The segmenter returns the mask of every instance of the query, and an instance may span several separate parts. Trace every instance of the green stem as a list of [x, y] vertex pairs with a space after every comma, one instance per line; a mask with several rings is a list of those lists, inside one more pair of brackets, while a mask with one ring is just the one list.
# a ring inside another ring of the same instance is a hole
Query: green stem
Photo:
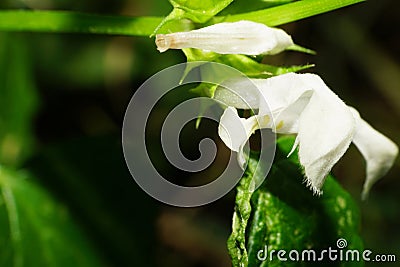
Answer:
[[[63, 11], [22, 11], [9, 10], [5, 11], [0, 11], [0, 31], [22, 31], [45, 32], [72, 33], [114, 34], [117, 35], [140, 36], [149, 36], [164, 18], [160, 17], [137, 17], [109, 16], [69, 12]], [[171, 32], [188, 30], [188, 22], [174, 21], [166, 25]]]
[[252, 209], [250, 201], [254, 191], [254, 181], [259, 179], [257, 171], [259, 160], [250, 156], [246, 171], [239, 184], [237, 187], [237, 193], [235, 203], [235, 208], [232, 221], [232, 232], [227, 242], [228, 252], [232, 260], [232, 267], [248, 267], [248, 254], [246, 246], [246, 230]]
[[228, 22], [233, 22], [243, 20], [249, 20], [265, 24], [269, 26], [276, 26], [292, 22], [309, 17], [320, 14], [340, 8], [365, 1], [365, 0], [303, 0], [271, 8], [246, 13], [227, 16], [221, 20]]

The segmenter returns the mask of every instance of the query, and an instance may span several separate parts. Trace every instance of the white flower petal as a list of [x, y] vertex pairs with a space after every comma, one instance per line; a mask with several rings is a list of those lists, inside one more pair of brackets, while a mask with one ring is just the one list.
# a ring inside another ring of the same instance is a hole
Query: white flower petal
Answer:
[[276, 54], [283, 51], [288, 47], [294, 44], [291, 38], [287, 33], [280, 29], [269, 27], [263, 24], [247, 21], [240, 21], [238, 22], [226, 22], [213, 25], [203, 28], [186, 32], [179, 32], [168, 34], [160, 34], [156, 35], [156, 41], [157, 49], [161, 52], [171, 49], [194, 48], [210, 51], [222, 54], [244, 54], [248, 55], [271, 54]]
[[[320, 194], [322, 186], [327, 175], [335, 164], [343, 155], [348, 148], [353, 138], [355, 125], [354, 118], [343, 101], [328, 88], [319, 76], [311, 74], [300, 74], [290, 73], [263, 80], [252, 80], [260, 90], [265, 100], [259, 104], [260, 114], [267, 113], [270, 107], [276, 125], [274, 131], [278, 133], [282, 133], [287, 134], [294, 133], [298, 134], [295, 145], [293, 146], [291, 154], [298, 144], [299, 147], [299, 159], [302, 166], [303, 166], [308, 185], [312, 188], [315, 193]], [[264, 108], [264, 103], [269, 104]]]
[[267, 79], [252, 79], [252, 81], [259, 89], [262, 95], [259, 99], [259, 114], [262, 115], [271, 113], [273, 118], [273, 125], [271, 122], [271, 128], [276, 132], [286, 134], [297, 133], [298, 129], [298, 119], [301, 113], [310, 100], [313, 94], [313, 89], [302, 81], [299, 77], [299, 75], [294, 73], [289, 73]]
[[[299, 160], [304, 169], [308, 185], [312, 188], [315, 193], [319, 194], [326, 177], [334, 165], [343, 155], [348, 148], [353, 138], [355, 125], [354, 119], [346, 104], [334, 94], [317, 75], [289, 73], [267, 79], [251, 79], [260, 91], [256, 97], [246, 91], [246, 87], [239, 83], [237, 87], [231, 86], [235, 90], [222, 92], [223, 89], [217, 89], [215, 97], [220, 100], [241, 108], [245, 107], [244, 103], [250, 103], [252, 108], [259, 108], [259, 116], [272, 114], [275, 125], [272, 123], [261, 126], [271, 128], [276, 132], [285, 134], [298, 133], [297, 139], [291, 153], [299, 146]], [[257, 106], [255, 100], [260, 100]]]
[[347, 150], [353, 138], [355, 130], [355, 121], [351, 112], [342, 100], [328, 88], [319, 76], [311, 74], [302, 74], [300, 77], [304, 82], [314, 89], [314, 93], [309, 103], [300, 115], [298, 128], [299, 158], [301, 164], [304, 168], [306, 178], [308, 184], [316, 194], [322, 194], [321, 189], [326, 177], [336, 163], [343, 155]]
[[362, 154], [366, 161], [366, 171], [367, 173], [365, 182], [363, 187], [362, 198], [366, 199], [373, 184], [386, 174], [392, 166], [398, 154], [398, 148], [396, 144], [379, 132], [377, 131], [361, 118], [358, 112], [354, 108], [350, 107], [356, 120], [356, 132], [353, 141]]
[[249, 137], [249, 135], [246, 129], [245, 124], [246, 119], [241, 118], [239, 117], [236, 109], [232, 107], [228, 107], [224, 112], [221, 117], [219, 126], [218, 131], [220, 137], [227, 147], [236, 152], [240, 151], [239, 150], [241, 145], [247, 141]]
[[224, 112], [220, 119], [220, 123], [218, 129], [219, 136], [226, 145], [228, 147], [233, 151], [238, 152], [238, 161], [241, 167], [244, 167], [246, 162], [246, 158], [244, 154], [244, 146], [249, 138], [254, 132], [256, 130], [260, 128], [260, 125], [266, 125], [269, 121], [269, 117], [265, 116], [252, 116], [247, 119], [241, 118], [239, 117], [236, 109], [232, 107], [228, 107]]
[[221, 86], [216, 89], [214, 96], [215, 99], [220, 101], [226, 105], [241, 109], [259, 109], [259, 115], [264, 116], [273, 117], [274, 121], [271, 121], [269, 125], [261, 126], [263, 128], [271, 128], [278, 133], [297, 133], [297, 122], [301, 112], [307, 104], [313, 93], [309, 86], [303, 83], [295, 73], [290, 73], [266, 79], [244, 79], [228, 80]]
[[[398, 153], [398, 148], [394, 143], [378, 132], [360, 118], [357, 111], [349, 107], [333, 92], [326, 85], [319, 76], [312, 74], [298, 74], [290, 73], [266, 79], [251, 79], [256, 89], [246, 81], [235, 81], [229, 86], [230, 90], [222, 87], [217, 89], [214, 97], [226, 104], [239, 108], [250, 109], [259, 109], [258, 114], [248, 119], [240, 118], [234, 108], [230, 107], [221, 120], [221, 125], [225, 125], [234, 140], [231, 146], [225, 134], [220, 129], [220, 136], [228, 146], [235, 151], [239, 152], [239, 162], [244, 163], [243, 146], [255, 129], [264, 128], [272, 128], [275, 132], [286, 134], [297, 133], [296, 141], [290, 154], [299, 146], [299, 160], [304, 169], [306, 179], [308, 184], [316, 194], [322, 194], [321, 189], [326, 177], [336, 163], [344, 154], [352, 141], [360, 150], [367, 162], [367, 176], [363, 192], [363, 199], [367, 196], [370, 188], [377, 180], [387, 172], [392, 165]], [[269, 118], [270, 116], [274, 118], [276, 125], [271, 121], [256, 121], [262, 118]]]
[[218, 100], [228, 106], [231, 106], [240, 109], [258, 109], [260, 101], [260, 93], [258, 87], [252, 82], [253, 80], [245, 78], [239, 79], [232, 79], [224, 81], [214, 92], [214, 99]]

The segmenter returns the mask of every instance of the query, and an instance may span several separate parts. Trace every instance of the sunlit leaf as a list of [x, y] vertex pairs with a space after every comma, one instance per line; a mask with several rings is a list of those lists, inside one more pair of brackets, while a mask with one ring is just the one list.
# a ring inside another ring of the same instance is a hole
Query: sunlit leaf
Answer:
[[249, 57], [242, 55], [223, 55], [214, 61], [225, 64], [233, 67], [239, 70], [249, 77], [252, 78], [266, 78], [291, 72], [295, 72], [310, 68], [315, 66], [311, 64], [302, 66], [276, 66], [265, 64], [260, 63], [256, 61]]
[[[90, 14], [75, 12], [53, 10], [49, 11], [45, 10], [0, 10], [0, 31], [47, 32], [71, 33], [103, 34], [137, 36], [149, 36], [159, 24], [163, 21], [163, 17], [139, 17], [117, 16]], [[164, 33], [171, 31], [186, 31], [192, 29], [192, 23], [188, 21], [173, 21], [176, 23], [165, 23], [165, 30], [159, 30]]]
[[[315, 66], [311, 64], [300, 66], [276, 66], [260, 63], [253, 58], [243, 55], [223, 55], [212, 52], [203, 51], [198, 49], [183, 49], [189, 63], [190, 62], [201, 61], [196, 64], [192, 64], [186, 68], [181, 80], [183, 80], [192, 69], [205, 63], [205, 62], [212, 61], [230, 66], [234, 68], [251, 78], [266, 78], [291, 72], [296, 72], [310, 68]], [[213, 97], [217, 85], [213, 84], [202, 83], [191, 91], [209, 97]]]
[[286, 4], [260, 10], [239, 14], [229, 15], [224, 18], [219, 18], [219, 21], [229, 21], [231, 22], [243, 20], [249, 20], [265, 24], [268, 26], [276, 26], [306, 18], [327, 12], [347, 6], [365, 1], [366, 0], [334, 0], [336, 1], [328, 0], [304, 0], [300, 1], [296, 1]]
[[174, 9], [178, 9], [184, 11], [184, 18], [188, 18], [197, 23], [203, 23], [205, 22], [217, 14], [230, 4], [234, 0], [169, 0], [172, 5], [173, 5]]
[[173, 7], [172, 12], [154, 29], [153, 35], [157, 33], [166, 23], [174, 21], [180, 21], [184, 19], [189, 19], [196, 23], [205, 23], [229, 5], [233, 0], [173, 0], [169, 0]]
[[296, 0], [241, 0], [235, 0], [225, 9], [219, 14], [222, 15], [226, 15], [235, 14], [254, 11], [257, 10], [265, 9], [280, 5], [286, 4], [294, 1]]
[[[364, 1], [366, 0], [306, 0], [293, 2], [273, 0], [268, 1], [265, 9], [247, 12], [245, 8], [238, 14], [227, 13], [223, 16], [213, 17], [230, 4], [233, 0], [197, 0], [193, 1], [185, 0], [180, 1], [172, 1], [174, 8], [172, 12], [165, 18], [159, 17], [137, 17], [115, 16], [107, 16], [60, 11], [30, 11], [12, 10], [0, 11], [0, 30], [7, 31], [63, 32], [98, 34], [113, 34], [135, 36], [146, 36], [160, 32], [164, 33], [182, 31], [187, 31], [193, 28], [193, 23], [186, 19], [189, 19], [196, 23], [204, 23], [212, 19], [212, 23], [224, 21], [233, 21], [248, 20], [263, 23], [269, 26], [275, 26], [295, 21]], [[271, 7], [271, 2], [273, 5], [282, 3], [282, 5]]]

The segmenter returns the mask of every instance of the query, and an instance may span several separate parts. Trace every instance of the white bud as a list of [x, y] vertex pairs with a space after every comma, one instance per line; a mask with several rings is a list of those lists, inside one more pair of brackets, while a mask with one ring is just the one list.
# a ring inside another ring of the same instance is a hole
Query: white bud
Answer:
[[291, 37], [283, 30], [266, 26], [266, 25], [249, 21], [240, 21], [229, 23], [220, 23], [203, 28], [186, 32], [179, 32], [168, 34], [160, 34], [156, 35], [156, 41], [157, 49], [161, 52], [171, 49], [195, 48], [222, 54], [242, 54], [249, 55], [270, 54], [270, 55], [279, 53], [294, 44]]

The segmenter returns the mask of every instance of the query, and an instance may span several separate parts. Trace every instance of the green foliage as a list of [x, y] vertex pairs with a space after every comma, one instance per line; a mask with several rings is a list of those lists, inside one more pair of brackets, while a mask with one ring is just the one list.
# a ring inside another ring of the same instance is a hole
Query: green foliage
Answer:
[[[283, 249], [287, 251], [294, 249], [300, 251], [304, 249], [313, 249], [320, 251], [329, 247], [336, 248], [336, 241], [340, 238], [345, 238], [348, 242], [346, 249], [356, 249], [362, 252], [363, 246], [359, 233], [360, 218], [358, 210], [350, 195], [339, 186], [332, 176], [328, 177], [323, 188], [324, 193], [321, 197], [313, 196], [311, 190], [306, 188], [296, 155], [286, 158], [294, 141], [293, 138], [279, 138], [278, 143], [278, 152], [272, 169], [262, 186], [252, 194], [250, 188], [253, 177], [257, 177], [257, 173], [254, 173], [254, 166], [258, 163], [254, 156], [250, 160], [246, 175], [241, 181], [237, 194], [232, 233], [228, 241], [228, 247], [235, 266], [320, 266], [322, 262], [281, 262], [276, 259], [271, 261], [267, 260], [262, 262], [257, 259], [257, 253], [267, 245], [269, 251]], [[333, 262], [325, 261], [330, 266], [363, 266], [362, 262], [351, 261]], [[250, 224], [247, 223], [250, 216]]]
[[247, 56], [241, 55], [223, 55], [216, 60], [216, 62], [228, 65], [233, 67], [243, 72], [247, 76], [251, 78], [268, 78], [279, 75], [291, 72], [296, 72], [310, 68], [314, 66], [312, 64], [300, 66], [287, 66], [289, 67], [281, 66], [277, 66], [265, 64], [260, 63], [253, 59]]
[[173, 7], [173, 9], [169, 15], [165, 17], [161, 23], [156, 27], [152, 35], [159, 33], [159, 31], [166, 23], [175, 21], [177, 22], [181, 21], [185, 19], [189, 19], [196, 23], [205, 23], [230, 4], [233, 0], [176, 0], [169, 0]]
[[[57, 192], [83, 219], [92, 234], [91, 238], [102, 244], [95, 246], [110, 254], [103, 256], [117, 265], [151, 266], [155, 264], [154, 251], [154, 222], [157, 206], [138, 188], [132, 192], [132, 180], [123, 163], [118, 138], [72, 140], [61, 145], [50, 145], [28, 163], [25, 161], [33, 154], [34, 138], [32, 122], [38, 102], [31, 62], [31, 51], [24, 36], [5, 34], [0, 36], [0, 227], [0, 266], [106, 266], [82, 230], [74, 223], [65, 206], [58, 203], [47, 190]], [[228, 246], [234, 266], [266, 266], [267, 262], [262, 264], [256, 260], [256, 252], [266, 244], [272, 249], [302, 249], [306, 247], [321, 248], [334, 245], [338, 237], [345, 238], [349, 243], [349, 248], [362, 249], [362, 242], [358, 235], [359, 217], [357, 210], [349, 195], [329, 176], [324, 187], [325, 194], [320, 198], [313, 196], [301, 182], [303, 178], [296, 157], [285, 158], [293, 140], [281, 139], [278, 144], [281, 151], [266, 182], [254, 193], [252, 189], [252, 180], [256, 173], [257, 162], [254, 156], [250, 160], [246, 174], [238, 187], [232, 234], [229, 239]], [[0, 11], [0, 30], [11, 32], [15, 31], [102, 34], [111, 35], [148, 36], [156, 31], [162, 33], [184, 31], [223, 21], [253, 20], [273, 27], [363, 1], [359, 0], [304, 0], [300, 1], [282, 0], [254, 0], [250, 2], [245, 0], [222, 0], [170, 0], [174, 10], [166, 17], [136, 17], [110, 16], [58, 11], [8, 10]], [[313, 65], [281, 67], [262, 64], [260, 58], [237, 55], [220, 55], [193, 49], [184, 49], [188, 61], [204, 60], [227, 64], [238, 69], [250, 77], [264, 78], [308, 68]], [[195, 91], [212, 97], [214, 88], [202, 83]], [[291, 49], [312, 54], [312, 51], [296, 46]], [[72, 68], [84, 77], [88, 78], [85, 68], [78, 70]], [[45, 186], [34, 183], [32, 177], [39, 177]], [[25, 166], [30, 175], [14, 170]], [[139, 69], [154, 62], [138, 62]], [[281, 266], [279, 262], [273, 262], [268, 266]], [[345, 262], [340, 266], [354, 266]]]
[[[240, 6], [235, 10], [246, 13], [235, 14], [231, 13], [221, 16], [215, 16], [232, 2], [232, 0], [225, 0], [221, 1], [211, 0], [201, 0], [191, 1], [187, 0], [171, 1], [174, 9], [166, 18], [156, 17], [137, 17], [109, 16], [58, 11], [19, 11], [12, 10], [0, 11], [0, 30], [7, 31], [64, 32], [98, 34], [113, 34], [135, 36], [148, 36], [157, 33], [164, 33], [189, 30], [193, 28], [193, 22], [198, 23], [212, 22], [249, 20], [262, 23], [271, 26], [275, 26], [295, 21], [364, 1], [365, 0], [305, 0], [292, 2], [283, 0], [269, 1], [261, 4], [264, 9], [248, 12], [245, 10], [240, 11]], [[188, 21], [189, 18], [192, 22]]]
[[[154, 30], [164, 19], [160, 17], [140, 17], [110, 16], [61, 11], [32, 11], [10, 10], [4, 10], [0, 12], [0, 30], [5, 31], [24, 31], [47, 32], [72, 33], [105, 34], [136, 36], [149, 36]], [[164, 27], [160, 27], [160, 32], [181, 31], [186, 31], [192, 29], [192, 24], [188, 21], [183, 20], [173, 23], [165, 23]]]
[[[242, 178], [239, 185], [237, 187], [236, 203], [232, 223], [232, 233], [229, 238], [227, 242], [228, 250], [231, 257], [233, 266], [247, 267], [249, 262], [248, 251], [246, 247], [246, 231], [249, 219], [251, 215], [252, 209], [250, 200], [251, 200], [253, 193], [252, 186], [254, 186], [253, 180], [255, 176], [254, 173], [256, 172], [258, 161], [250, 158], [247, 169], [245, 174]], [[253, 238], [256, 236], [252, 236]]]
[[[277, 66], [260, 63], [255, 57], [250, 57], [243, 55], [235, 55], [231, 54], [227, 55], [223, 55], [212, 52], [207, 52], [197, 49], [183, 49], [188, 62], [202, 61], [198, 63], [199, 66], [205, 62], [212, 61], [230, 66], [240, 71], [249, 78], [267, 78], [291, 72], [296, 72], [314, 67], [315, 66], [311, 64], [300, 66]], [[194, 92], [200, 95], [204, 95], [209, 97], [213, 97], [217, 85], [203, 83], [192, 90]], [[197, 64], [191, 66], [185, 70], [182, 81], [185, 77]], [[201, 75], [209, 75], [203, 73]]]
[[31, 69], [30, 52], [23, 38], [9, 34], [1, 34], [0, 37], [0, 164], [15, 166], [19, 165], [32, 152], [33, 141], [31, 120], [37, 105], [37, 100], [36, 89], [33, 80]]
[[329, 0], [302, 0], [270, 8], [239, 14], [228, 16], [220, 20], [233, 22], [247, 19], [252, 21], [261, 23], [265, 24], [269, 26], [275, 26], [295, 21], [302, 19], [334, 10], [343, 7], [357, 3], [365, 1], [366, 0], [339, 0], [335, 1]]
[[26, 36], [14, 34], [0, 34], [0, 53], [0, 160], [0, 228], [2, 234], [0, 238], [0, 265], [20, 267], [25, 266], [102, 266], [101, 259], [94, 251], [87, 239], [74, 223], [70, 217], [66, 208], [53, 199], [51, 195], [32, 181], [31, 176], [18, 171], [12, 171], [25, 163], [27, 158], [32, 156], [34, 140], [32, 120], [37, 107], [37, 91], [32, 71], [31, 52], [27, 45]]
[[186, 18], [190, 19], [194, 22], [199, 23], [204, 23], [206, 22], [217, 14], [229, 5], [233, 0], [169, 0], [173, 6], [175, 10], [179, 10], [183, 12], [180, 18]]
[[223, 16], [225, 15], [229, 15], [242, 13], [249, 12], [257, 10], [265, 9], [280, 5], [287, 4], [294, 1], [295, 0], [250, 0], [252, 1], [246, 0], [234, 0], [228, 7], [222, 11], [219, 15]]
[[92, 250], [91, 246], [81, 232], [72, 221], [66, 208], [58, 203], [45, 191], [35, 184], [24, 173], [7, 170], [5, 167], [0, 167], [0, 227], [1, 231], [0, 242], [0, 265], [17, 267], [28, 266], [36, 267], [47, 266], [63, 266], [67, 267], [74, 266], [103, 266], [99, 256]]

